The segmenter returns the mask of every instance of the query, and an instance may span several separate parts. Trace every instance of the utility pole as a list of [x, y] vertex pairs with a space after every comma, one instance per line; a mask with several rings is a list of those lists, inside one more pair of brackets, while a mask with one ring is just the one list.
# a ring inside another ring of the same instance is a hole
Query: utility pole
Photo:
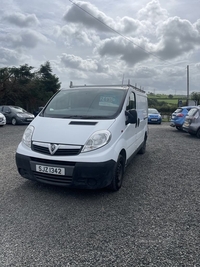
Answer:
[[187, 65], [187, 106], [189, 103], [189, 65]]

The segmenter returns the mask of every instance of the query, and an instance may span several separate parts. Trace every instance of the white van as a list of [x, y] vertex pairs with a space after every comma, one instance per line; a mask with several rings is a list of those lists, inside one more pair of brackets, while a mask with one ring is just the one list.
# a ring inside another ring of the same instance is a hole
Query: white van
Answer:
[[29, 125], [24, 132], [22, 140], [17, 149], [16, 154], [16, 164], [20, 175], [25, 178], [49, 184], [90, 189], [108, 187], [115, 192], [121, 188], [125, 168], [133, 156], [138, 153], [143, 154], [145, 151], [148, 132], [148, 110], [147, 97], [144, 91], [131, 85], [116, 85], [108, 86], [104, 85], [94, 86], [73, 86], [71, 81], [69, 89], [61, 89], [53, 96], [39, 114]]

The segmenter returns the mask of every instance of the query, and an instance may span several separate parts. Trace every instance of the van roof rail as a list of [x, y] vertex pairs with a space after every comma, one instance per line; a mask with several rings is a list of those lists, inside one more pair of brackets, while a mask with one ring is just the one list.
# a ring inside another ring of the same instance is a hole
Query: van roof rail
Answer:
[[137, 88], [137, 87], [130, 84], [130, 80], [128, 80], [128, 84], [124, 84], [110, 85], [85, 85], [87, 84], [83, 85], [73, 85], [73, 83], [74, 82], [70, 81], [70, 86], [69, 86], [70, 88], [85, 87], [128, 87], [126, 86], [130, 87], [134, 88], [134, 89], [143, 93], [145, 93], [145, 90], [141, 89], [142, 88]]

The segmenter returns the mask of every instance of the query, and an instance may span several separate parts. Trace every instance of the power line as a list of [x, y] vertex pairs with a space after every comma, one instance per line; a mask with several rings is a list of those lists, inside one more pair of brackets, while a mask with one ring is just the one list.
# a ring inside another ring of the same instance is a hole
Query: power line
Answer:
[[115, 30], [111, 27], [109, 26], [105, 23], [97, 18], [89, 12], [84, 9], [77, 4], [75, 3], [71, 0], [69, 0], [71, 3], [89, 15], [102, 24], [108, 28], [112, 31], [116, 33], [125, 39], [132, 43], [136, 46], [141, 49], [146, 53], [155, 57], [162, 61], [169, 62], [165, 60], [148, 51], [134, 42], [124, 35], [119, 32]]

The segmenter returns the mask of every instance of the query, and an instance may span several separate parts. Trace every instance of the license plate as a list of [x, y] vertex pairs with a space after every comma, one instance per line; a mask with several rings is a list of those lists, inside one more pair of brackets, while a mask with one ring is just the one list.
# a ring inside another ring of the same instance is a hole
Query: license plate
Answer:
[[153, 121], [157, 121], [157, 119], [150, 119]]
[[51, 174], [58, 175], [65, 175], [65, 168], [55, 167], [46, 166], [42, 165], [36, 165], [36, 171], [38, 172]]

